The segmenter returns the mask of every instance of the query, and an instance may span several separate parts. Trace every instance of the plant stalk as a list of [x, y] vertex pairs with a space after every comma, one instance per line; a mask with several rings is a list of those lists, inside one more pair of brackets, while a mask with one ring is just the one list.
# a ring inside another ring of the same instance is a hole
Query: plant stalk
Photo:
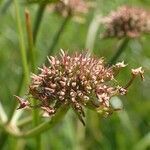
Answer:
[[48, 56], [53, 54], [55, 48], [58, 43], [61, 36], [65, 28], [71, 17], [70, 13], [66, 18], [65, 17], [61, 25], [60, 26], [60, 27], [54, 37], [51, 45], [50, 46]]
[[36, 42], [38, 33], [40, 26], [44, 13], [46, 5], [47, 4], [43, 4], [39, 5], [39, 6], [36, 17], [33, 31], [33, 42], [35, 45]]
[[[22, 63], [23, 69], [23, 73], [20, 84], [19, 85], [19, 89], [18, 87], [17, 93], [20, 93], [22, 89], [24, 81], [25, 82], [28, 84], [29, 82], [29, 72], [27, 60], [25, 45], [22, 26], [21, 23], [21, 19], [19, 13], [19, 7], [17, 1], [18, 0], [13, 0], [15, 9], [16, 16], [16, 20], [19, 34], [19, 38], [20, 50]], [[0, 137], [4, 137], [3, 140], [3, 145], [1, 145], [1, 150], [2, 148], [3, 147], [5, 142], [6, 142], [8, 138], [8, 134], [5, 134], [7, 133], [2, 132], [2, 136]], [[9, 124], [9, 122], [10, 122], [12, 118], [17, 104], [15, 103], [13, 108], [12, 111], [12, 112], [8, 119], [7, 124]], [[2, 11], [3, 14], [7, 8], [8, 8], [12, 1], [10, 0], [8, 0], [8, 1], [5, 6], [3, 10]], [[3, 126], [5, 126], [4, 124]]]
[[[29, 10], [26, 9], [25, 11], [26, 25], [27, 33], [29, 48], [29, 53], [31, 65], [31, 71], [34, 72], [35, 72], [35, 60], [34, 53], [35, 55], [33, 40], [33, 35], [32, 30], [31, 19]], [[40, 121], [38, 109], [33, 109], [32, 114], [33, 112], [33, 126], [36, 127], [39, 123]], [[35, 138], [36, 142], [36, 149], [38, 149], [36, 150], [41, 149], [41, 136], [39, 135]], [[37, 103], [38, 102], [34, 99], [32, 99], [33, 106], [35, 106]]]
[[85, 46], [87, 50], [88, 49], [87, 55], [88, 57], [92, 54], [94, 47], [94, 45], [97, 34], [100, 24], [100, 21], [99, 21], [101, 17], [100, 15], [95, 15], [95, 16], [92, 21], [89, 27], [87, 37]]
[[17, 1], [18, 0], [14, 0], [14, 3], [16, 15], [16, 19], [18, 28], [19, 36], [20, 49], [21, 53], [21, 57], [23, 68], [23, 70], [25, 81], [28, 85], [29, 82], [29, 72], [27, 60], [25, 45], [24, 38], [22, 37], [24, 37], [22, 28], [21, 21], [19, 13], [19, 7]]
[[29, 55], [31, 62], [31, 71], [34, 72], [35, 72], [35, 55], [33, 54], [35, 54], [34, 50], [33, 37], [32, 29], [31, 20], [30, 13], [28, 9], [25, 9], [25, 13], [26, 23], [26, 27], [28, 40], [29, 50]]
[[[27, 60], [25, 45], [24, 38], [23, 31], [21, 23], [21, 21], [19, 13], [19, 7], [17, 1], [18, 0], [14, 0], [14, 3], [16, 15], [17, 27], [18, 25], [19, 38], [20, 42], [19, 40], [20, 45], [21, 57], [23, 69], [23, 73], [21, 74], [23, 74], [18, 87], [17, 92], [16, 90], [17, 95], [21, 95], [20, 94], [22, 90], [22, 86], [23, 88], [24, 83], [29, 84], [29, 70]], [[8, 119], [8, 122], [12, 120], [11, 119], [14, 113], [15, 109], [17, 105], [17, 103], [15, 103], [12, 111], [11, 114]]]
[[17, 138], [29, 138], [34, 137], [44, 132], [49, 129], [53, 128], [64, 116], [67, 112], [69, 107], [67, 106], [69, 105], [63, 105], [51, 119], [52, 120], [49, 120], [45, 122], [40, 124], [36, 127], [28, 131], [22, 132], [17, 129], [19, 128], [13, 127], [9, 124], [10, 125], [3, 126], [6, 132], [7, 132], [11, 135]]
[[116, 63], [116, 62], [121, 55], [123, 53], [127, 46], [129, 42], [129, 38], [125, 37], [127, 38], [123, 39], [122, 43], [120, 44], [116, 52], [112, 57], [108, 63], [108, 66], [110, 66]]

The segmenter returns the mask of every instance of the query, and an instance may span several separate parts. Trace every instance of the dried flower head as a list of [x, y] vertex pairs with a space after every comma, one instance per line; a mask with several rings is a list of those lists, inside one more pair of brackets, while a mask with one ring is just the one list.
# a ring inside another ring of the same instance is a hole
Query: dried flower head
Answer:
[[[70, 56], [61, 50], [60, 57], [48, 57], [49, 65], [48, 67], [44, 66], [41, 68], [39, 68], [40, 72], [38, 75], [32, 74], [32, 81], [29, 87], [29, 93], [39, 102], [38, 105], [48, 116], [56, 113], [59, 107], [66, 104], [71, 107], [75, 111], [79, 118], [84, 125], [84, 119], [83, 121], [84, 113], [84, 107], [90, 108], [102, 113], [104, 116], [112, 113], [114, 109], [112, 107], [110, 103], [110, 98], [115, 95], [124, 95], [127, 91], [127, 87], [126, 89], [120, 86], [110, 83], [113, 82], [117, 83], [114, 79], [117, 71], [125, 66], [123, 62], [115, 65], [111, 67], [105, 67], [103, 58], [98, 59], [91, 57], [87, 57], [87, 55], [81, 54], [77, 54]], [[29, 108], [32, 104], [28, 104]], [[139, 73], [135, 73], [136, 76]], [[21, 105], [23, 104], [19, 101]], [[140, 69], [138, 72], [141, 72]]]
[[92, 3], [90, 3], [84, 0], [62, 0], [58, 1], [58, 2], [54, 4], [49, 6], [50, 10], [52, 10], [60, 14], [65, 17], [68, 16], [73, 16], [74, 20], [79, 21], [77, 22], [81, 22], [83, 20], [82, 15], [88, 13], [89, 9], [92, 5]]
[[102, 37], [106, 38], [107, 37], [119, 37], [117, 38], [125, 37], [129, 37], [131, 38], [138, 37], [142, 34], [140, 33], [149, 33], [150, 31], [150, 14], [149, 12], [144, 10], [140, 8], [125, 6], [121, 6], [123, 7], [119, 7], [116, 11], [111, 12], [108, 16], [103, 19], [103, 21], [102, 21], [105, 26], [106, 30]]

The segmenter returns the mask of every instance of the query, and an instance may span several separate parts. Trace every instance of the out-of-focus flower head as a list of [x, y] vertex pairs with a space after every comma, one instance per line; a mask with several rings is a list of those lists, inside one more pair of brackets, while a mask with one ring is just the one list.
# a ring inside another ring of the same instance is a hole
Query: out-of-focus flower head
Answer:
[[49, 8], [59, 14], [60, 14], [65, 17], [69, 15], [73, 17], [74, 19], [75, 20], [79, 22], [85, 21], [84, 20], [83, 15], [88, 13], [90, 7], [94, 7], [93, 6], [94, 3], [89, 2], [85, 0], [59, 0], [58, 2], [54, 4], [49, 6]]
[[112, 37], [118, 37], [116, 38], [126, 37], [133, 38], [138, 37], [143, 33], [150, 33], [150, 12], [147, 11], [143, 9], [135, 7], [125, 6], [120, 6], [116, 11], [112, 11], [109, 15], [103, 18], [102, 22], [104, 25], [106, 29], [103, 35], [102, 36], [103, 38]]
[[[117, 74], [126, 65], [122, 62], [110, 67], [106, 67], [102, 58], [98, 59], [90, 56], [90, 57], [84, 54], [77, 54], [70, 56], [61, 49], [60, 57], [48, 57], [49, 66], [44, 66], [41, 68], [39, 68], [40, 72], [38, 75], [34, 74], [32, 75], [32, 79], [31, 83], [29, 87], [29, 92], [38, 102], [38, 106], [47, 114], [46, 116], [54, 115], [57, 111], [62, 105], [67, 105], [73, 109], [78, 116], [84, 125], [84, 108], [88, 108], [92, 109], [105, 116], [111, 114], [114, 110], [111, 105], [110, 100], [112, 96], [117, 95], [123, 95], [127, 93], [127, 88], [122, 88], [124, 87], [118, 85], [115, 78], [117, 70]], [[32, 107], [30, 103], [25, 103], [25, 101], [21, 102], [21, 99], [17, 97], [18, 101], [19, 99], [20, 106], [19, 108], [27, 107]], [[144, 73], [141, 68], [137, 70], [132, 70], [132, 74], [136, 75]], [[25, 107], [24, 104], [28, 104]]]
[[76, 22], [83, 23], [85, 21], [83, 15], [87, 14], [90, 8], [95, 6], [95, 2], [90, 1], [86, 0], [25, 0], [26, 3], [31, 4], [37, 4], [47, 6], [48, 9], [46, 10], [50, 11], [55, 12], [61, 15], [62, 16], [66, 17], [69, 16], [73, 18], [73, 20], [78, 21]]

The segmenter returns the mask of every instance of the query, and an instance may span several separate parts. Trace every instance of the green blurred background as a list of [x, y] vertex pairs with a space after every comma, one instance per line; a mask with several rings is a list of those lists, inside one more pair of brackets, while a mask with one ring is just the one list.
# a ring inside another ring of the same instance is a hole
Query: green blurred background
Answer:
[[[86, 113], [86, 125], [84, 128], [71, 110], [66, 115], [64, 120], [60, 122], [57, 126], [50, 130], [49, 130], [42, 134], [42, 149], [47, 150], [128, 150], [146, 150], [150, 149], [150, 35], [144, 35], [139, 38], [131, 40], [130, 41], [126, 49], [119, 59], [120, 60], [124, 60], [128, 65], [118, 77], [120, 84], [124, 84], [130, 79], [130, 69], [142, 66], [145, 71], [145, 78], [144, 82], [140, 82], [140, 78], [136, 80], [130, 89], [127, 95], [122, 97], [115, 97], [114, 100], [119, 105], [123, 106], [123, 110], [116, 112], [111, 116], [107, 118], [103, 118], [96, 114], [96, 113], [89, 110]], [[143, 7], [143, 8], [150, 9], [150, 0], [95, 0], [96, 4], [95, 8], [90, 9], [89, 13], [85, 17], [85, 22], [81, 24], [72, 20], [69, 21], [55, 49], [54, 53], [57, 54], [61, 48], [70, 52], [79, 51], [89, 48], [93, 49], [93, 53], [98, 57], [105, 57], [107, 62], [116, 51], [119, 40], [115, 39], [106, 39], [104, 40], [100, 39], [100, 34], [103, 30], [103, 26], [97, 26], [96, 19], [94, 18], [106, 15], [112, 10], [124, 4]], [[13, 96], [20, 82], [22, 74], [22, 69], [19, 46], [18, 36], [18, 32], [16, 24], [16, 19], [13, 2], [5, 11], [4, 8], [8, 0], [1, 0], [0, 29], [0, 100], [9, 116], [14, 105], [14, 100]], [[52, 43], [54, 36], [63, 20], [63, 18], [55, 13], [50, 13], [47, 8], [44, 14], [43, 18], [37, 39], [36, 48], [36, 66], [40, 66], [44, 61], [48, 53], [50, 44]], [[6, 136], [0, 128], [0, 150], [2, 145], [3, 145], [2, 149], [8, 150], [35, 149], [34, 139], [16, 139], [10, 136], [8, 136], [6, 140], [4, 140]], [[36, 4], [32, 5], [25, 5], [20, 1], [19, 1], [21, 19], [25, 37], [24, 38], [26, 42], [26, 47], [28, 47], [25, 23], [24, 9], [27, 7], [31, 13], [32, 22], [34, 22], [36, 12], [38, 7]], [[92, 28], [97, 29], [95, 32], [96, 35], [95, 40], [93, 33]], [[23, 89], [20, 96], [23, 96], [27, 90]]]

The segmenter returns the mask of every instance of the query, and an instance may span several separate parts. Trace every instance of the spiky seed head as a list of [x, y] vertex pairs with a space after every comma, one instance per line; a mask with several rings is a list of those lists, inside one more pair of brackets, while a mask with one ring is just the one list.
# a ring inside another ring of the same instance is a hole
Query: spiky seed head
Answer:
[[[70, 56], [61, 49], [60, 57], [48, 57], [49, 63], [48, 67], [44, 66], [40, 69], [40, 73], [36, 75], [34, 74], [32, 75], [32, 79], [31, 83], [29, 87], [29, 93], [37, 100], [39, 105], [44, 112], [46, 112], [45, 116], [55, 114], [57, 110], [61, 105], [68, 104], [75, 111], [79, 118], [84, 125], [84, 119], [83, 121], [84, 113], [83, 108], [86, 107], [98, 110], [98, 112], [103, 112], [104, 115], [108, 114], [112, 111], [112, 107], [110, 101], [111, 97], [115, 95], [122, 95], [126, 94], [127, 90], [122, 87], [115, 84], [111, 84], [111, 82], [117, 81], [113, 79], [115, 79], [116, 73], [115, 71], [124, 67], [125, 67], [124, 63], [118, 63], [111, 67], [106, 67], [102, 58], [98, 59], [93, 57], [90, 57], [84, 54], [77, 54]], [[134, 70], [132, 70], [132, 74], [142, 74], [143, 76], [143, 72], [141, 68]], [[21, 106], [23, 105], [17, 97]], [[28, 106], [31, 106], [28, 101]], [[116, 67], [118, 69], [113, 69]]]

